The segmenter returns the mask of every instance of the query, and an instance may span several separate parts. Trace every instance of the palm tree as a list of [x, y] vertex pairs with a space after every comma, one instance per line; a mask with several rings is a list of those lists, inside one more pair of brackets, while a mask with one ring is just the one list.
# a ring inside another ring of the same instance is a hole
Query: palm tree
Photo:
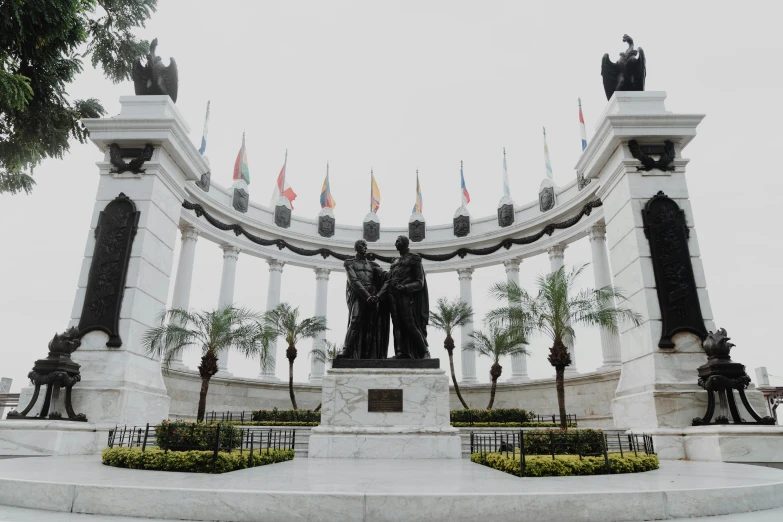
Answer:
[[296, 345], [300, 339], [313, 338], [327, 329], [325, 317], [320, 316], [299, 320], [299, 308], [293, 308], [287, 303], [282, 303], [264, 314], [264, 331], [272, 337], [284, 337], [287, 344], [286, 357], [289, 362], [289, 392], [292, 404], [294, 410], [298, 410], [293, 387], [293, 367], [297, 354]]
[[197, 421], [203, 421], [206, 407], [206, 401], [210, 380], [218, 371], [218, 359], [221, 354], [231, 349], [236, 349], [247, 357], [260, 356], [262, 364], [266, 364], [270, 338], [264, 334], [259, 324], [260, 315], [248, 309], [230, 306], [212, 311], [191, 312], [181, 309], [172, 309], [164, 311], [158, 317], [158, 325], [147, 330], [142, 339], [142, 343], [148, 354], [161, 359], [165, 372], [169, 370], [172, 361], [185, 349], [193, 345], [201, 345], [202, 355], [198, 368], [202, 381], [198, 406]]
[[575, 335], [573, 325], [598, 326], [616, 334], [620, 322], [629, 321], [636, 326], [641, 325], [641, 316], [629, 308], [614, 304], [626, 300], [621, 291], [610, 286], [598, 289], [583, 289], [571, 297], [577, 279], [587, 265], [583, 265], [566, 274], [564, 266], [551, 273], [540, 275], [537, 279], [538, 294], [534, 297], [512, 282], [495, 284], [489, 292], [496, 298], [510, 304], [493, 310], [487, 316], [488, 320], [512, 328], [519, 324], [524, 324], [550, 338], [553, 342], [548, 359], [556, 371], [556, 382], [561, 428], [567, 430], [564, 390], [564, 368], [571, 364], [571, 357], [564, 341], [572, 341]]
[[453, 358], [453, 353], [455, 346], [454, 341], [451, 334], [454, 328], [463, 326], [472, 322], [473, 311], [470, 305], [459, 299], [455, 299], [451, 301], [445, 298], [439, 298], [437, 302], [436, 311], [430, 313], [430, 325], [446, 333], [446, 337], [444, 341], [444, 347], [448, 353], [452, 379], [455, 389], [456, 394], [465, 409], [470, 409], [460, 392], [455, 374]]
[[474, 331], [471, 335], [472, 340], [468, 343], [466, 349], [478, 352], [479, 355], [490, 357], [493, 361], [490, 371], [492, 382], [489, 404], [486, 409], [491, 411], [495, 397], [497, 381], [502, 373], [502, 367], [499, 363], [500, 357], [525, 354], [528, 352], [523, 345], [527, 344], [524, 328], [504, 328], [496, 324], [488, 324], [489, 331], [487, 335], [480, 330]]
[[[311, 352], [311, 357], [317, 361], [322, 362], [326, 365], [331, 365], [332, 361], [342, 352], [342, 348], [336, 343], [329, 342], [328, 340], [323, 340], [323, 348], [313, 348]], [[320, 403], [314, 411], [320, 411], [322, 404]]]

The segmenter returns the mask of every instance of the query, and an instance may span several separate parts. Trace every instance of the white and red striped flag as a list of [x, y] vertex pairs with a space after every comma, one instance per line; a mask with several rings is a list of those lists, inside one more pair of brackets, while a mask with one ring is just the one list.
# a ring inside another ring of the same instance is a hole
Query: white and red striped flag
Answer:
[[296, 199], [297, 195], [286, 181], [287, 151], [286, 152], [284, 164], [278, 176], [271, 200], [270, 207], [274, 208], [277, 204], [277, 200], [282, 196], [286, 197], [289, 201], [293, 210], [293, 201]]

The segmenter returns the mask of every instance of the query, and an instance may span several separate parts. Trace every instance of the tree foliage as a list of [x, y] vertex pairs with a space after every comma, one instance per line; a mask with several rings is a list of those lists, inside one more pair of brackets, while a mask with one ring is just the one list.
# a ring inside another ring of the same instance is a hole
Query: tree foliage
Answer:
[[61, 158], [69, 149], [71, 138], [85, 143], [88, 133], [79, 119], [101, 117], [105, 111], [98, 99], [68, 100], [67, 87], [82, 70], [82, 59], [90, 55], [93, 67], [100, 67], [108, 78], [117, 83], [130, 78], [133, 59], [146, 54], [149, 45], [147, 41], [135, 39], [132, 30], [143, 25], [157, 7], [157, 0], [0, 0], [0, 193], [30, 192], [35, 183], [32, 177], [33, 168], [46, 158]]

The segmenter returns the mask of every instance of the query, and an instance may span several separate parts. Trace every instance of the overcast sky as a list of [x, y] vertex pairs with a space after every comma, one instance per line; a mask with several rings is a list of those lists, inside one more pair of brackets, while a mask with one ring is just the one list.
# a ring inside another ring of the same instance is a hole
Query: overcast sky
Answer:
[[[415, 170], [419, 169], [427, 223], [448, 223], [460, 203], [459, 164], [463, 159], [472, 216], [493, 215], [502, 192], [502, 148], [507, 150], [512, 196], [518, 204], [534, 200], [544, 172], [541, 127], [546, 125], [555, 182], [569, 184], [581, 151], [576, 100], [581, 96], [589, 139], [606, 102], [600, 76], [600, 58], [607, 51], [614, 60], [624, 47], [621, 35], [628, 32], [648, 56], [647, 90], [666, 90], [668, 111], [707, 114], [685, 156], [691, 159], [686, 172], [716, 325], [726, 328], [737, 346], [733, 353], [755, 379], [754, 368], [765, 364], [771, 374], [783, 376], [783, 358], [779, 344], [782, 242], [779, 228], [783, 181], [777, 155], [783, 142], [780, 2], [699, 2], [611, 3], [445, 2], [218, 2], [165, 0], [140, 36], [159, 39], [158, 55], [177, 59], [180, 79], [178, 107], [191, 126], [191, 141], [199, 145], [207, 99], [212, 105], [207, 152], [214, 182], [228, 187], [243, 130], [246, 134], [251, 199], [267, 205], [287, 148], [289, 153], [287, 179], [297, 194], [295, 214], [315, 218], [327, 160], [338, 223], [359, 224], [368, 210], [368, 173], [373, 168], [383, 196], [379, 213], [382, 226], [405, 226], [415, 199]], [[46, 160], [34, 173], [38, 184], [32, 195], [0, 196], [0, 243], [2, 248], [0, 376], [14, 378], [12, 390], [20, 390], [35, 359], [45, 356], [49, 339], [68, 325], [98, 182], [96, 162], [103, 158], [93, 144], [75, 144], [63, 159]], [[191, 307], [212, 308], [217, 304], [222, 258], [219, 247], [203, 239], [198, 242]], [[119, 113], [119, 96], [133, 93], [132, 82], [113, 85], [88, 64], [69, 90], [72, 99], [98, 97], [111, 115]], [[240, 255], [235, 296], [238, 303], [261, 310], [266, 304], [268, 270], [265, 261]], [[316, 283], [312, 271], [286, 266], [281, 298], [313, 314]], [[341, 343], [345, 333], [344, 274], [333, 272], [329, 287], [329, 339]], [[584, 373], [602, 365], [598, 332], [579, 328], [576, 341], [577, 368]], [[480, 319], [494, 304], [485, 294], [490, 284], [506, 278], [502, 265], [475, 271], [473, 284], [474, 306]], [[545, 338], [532, 339], [528, 367], [533, 378], [551, 377]], [[430, 299], [459, 295], [456, 273], [429, 275]], [[522, 285], [532, 290], [534, 277], [550, 267], [546, 255], [524, 260], [520, 274]], [[591, 261], [586, 238], [565, 251], [568, 266]], [[233, 355], [229, 370], [238, 376], [256, 376], [259, 368]], [[309, 341], [305, 341], [295, 367], [296, 381], [307, 380]], [[445, 357], [440, 333], [429, 329], [433, 354]], [[477, 376], [488, 382], [488, 361], [481, 361]], [[581, 284], [593, 286], [593, 272], [587, 269]], [[199, 355], [193, 351], [184, 361], [195, 368]], [[511, 361], [504, 361], [502, 380], [511, 374]], [[278, 361], [277, 376], [287, 375], [285, 361]]]

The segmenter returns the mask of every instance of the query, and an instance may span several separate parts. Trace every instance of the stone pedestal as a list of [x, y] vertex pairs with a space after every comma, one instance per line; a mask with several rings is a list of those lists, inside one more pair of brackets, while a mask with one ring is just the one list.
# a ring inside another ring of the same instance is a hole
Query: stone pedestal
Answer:
[[[449, 412], [449, 378], [442, 369], [376, 368], [336, 369], [332, 368], [323, 379], [321, 425], [312, 429], [309, 441], [308, 456], [312, 458], [415, 459], [461, 459], [461, 443], [458, 429], [451, 427]], [[393, 390], [402, 392], [401, 411], [371, 411], [369, 390]]]
[[108, 428], [99, 429], [94, 423], [45, 420], [23, 419], [25, 420], [0, 420], [0, 455], [7, 456], [87, 455], [99, 453], [107, 445]]
[[711, 425], [675, 429], [659, 428], [655, 430], [633, 430], [639, 433], [644, 432], [653, 435], [656, 454], [662, 459], [670, 460], [681, 459], [696, 461], [715, 461], [763, 465], [783, 469], [783, 426], [743, 425]]

